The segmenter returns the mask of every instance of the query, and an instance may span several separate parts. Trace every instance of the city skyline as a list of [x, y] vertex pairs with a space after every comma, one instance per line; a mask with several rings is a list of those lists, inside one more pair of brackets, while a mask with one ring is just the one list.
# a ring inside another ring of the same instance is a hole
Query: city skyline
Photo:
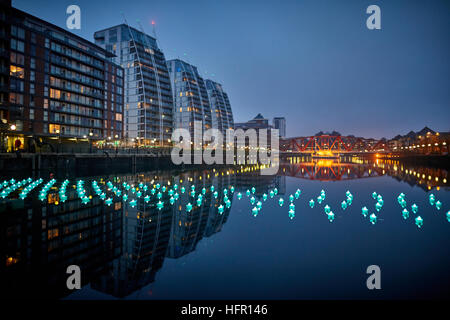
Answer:
[[[94, 31], [123, 22], [121, 11], [132, 25], [136, 27], [139, 18], [148, 34], [152, 34], [151, 20], [156, 22], [158, 44], [165, 53], [167, 59], [180, 58], [200, 67], [202, 76], [224, 84], [227, 88], [236, 122], [247, 121], [260, 111], [268, 117], [285, 116], [298, 119], [308, 118], [298, 127], [287, 126], [287, 136], [309, 135], [321, 130], [378, 138], [391, 137], [428, 126], [438, 131], [448, 131], [448, 111], [450, 68], [444, 63], [450, 44], [447, 36], [450, 24], [445, 15], [450, 4], [438, 0], [427, 6], [423, 3], [411, 2], [384, 3], [375, 1], [382, 9], [382, 30], [368, 30], [365, 25], [367, 4], [353, 1], [338, 5], [327, 1], [288, 1], [278, 4], [274, 2], [256, 3], [249, 1], [239, 4], [235, 2], [209, 2], [199, 1], [187, 4], [180, 2], [135, 2], [132, 8], [113, 0], [105, 9], [99, 4], [78, 1], [82, 12], [81, 30], [70, 30], [92, 42]], [[65, 10], [70, 3], [63, 1], [56, 4], [44, 1], [38, 4], [23, 0], [12, 2], [14, 6], [65, 28]]]

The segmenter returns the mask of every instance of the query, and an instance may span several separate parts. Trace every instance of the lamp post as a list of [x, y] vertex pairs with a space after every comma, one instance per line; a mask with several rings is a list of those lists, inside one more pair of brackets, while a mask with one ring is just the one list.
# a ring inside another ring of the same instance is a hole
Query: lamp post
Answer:
[[116, 133], [115, 138], [115, 143], [114, 141], [115, 147], [115, 152], [117, 155], [118, 151], [118, 142], [119, 144], [118, 140], [118, 136]]
[[89, 132], [89, 136], [90, 138], [89, 139], [90, 153], [92, 153], [92, 140], [93, 132], [91, 131]]
[[57, 153], [59, 153], [60, 149], [61, 140], [60, 139], [60, 130], [58, 129], [56, 129], [55, 132], [58, 136], [58, 144]]
[[[9, 128], [11, 131], [15, 131], [17, 128], [15, 124], [11, 124]], [[14, 152], [15, 150], [15, 140], [13, 143], [13, 147], [12, 148]]]

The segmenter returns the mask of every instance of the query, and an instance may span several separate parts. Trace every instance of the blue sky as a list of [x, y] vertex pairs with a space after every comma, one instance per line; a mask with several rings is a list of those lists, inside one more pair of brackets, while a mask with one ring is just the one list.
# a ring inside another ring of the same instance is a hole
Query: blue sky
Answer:
[[[450, 1], [444, 0], [415, 1], [411, 0], [368, 1], [360, 0], [349, 1], [317, 0], [300, 1], [204, 0], [179, 1], [175, 0], [81, 1], [13, 0], [13, 6], [66, 29], [66, 8], [71, 4], [80, 5], [82, 18], [81, 29], [74, 33], [93, 41], [93, 32], [123, 22], [122, 12], [133, 27], [139, 19], [147, 32], [152, 34], [151, 21], [155, 20], [159, 44], [168, 58], [180, 57], [197, 66], [203, 76], [222, 83], [231, 100], [235, 121], [246, 121], [260, 112], [266, 117], [286, 116], [288, 136], [311, 135], [320, 130], [375, 137], [390, 137], [413, 130], [417, 131], [426, 125], [438, 131], [450, 131]], [[367, 30], [365, 9], [373, 3], [381, 7], [381, 30]]]

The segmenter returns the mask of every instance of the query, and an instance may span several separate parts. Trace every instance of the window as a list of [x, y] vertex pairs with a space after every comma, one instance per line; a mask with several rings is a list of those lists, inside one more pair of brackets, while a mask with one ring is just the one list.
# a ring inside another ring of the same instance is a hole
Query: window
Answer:
[[122, 121], [122, 114], [120, 113], [116, 113], [116, 115], [115, 120], [118, 121]]
[[30, 83], [30, 94], [35, 94], [35, 84], [34, 83]]
[[24, 65], [24, 55], [15, 52], [11, 52], [10, 57], [11, 64], [12, 63], [17, 64]]
[[13, 38], [11, 40], [11, 49], [16, 50], [22, 52], [24, 52], [24, 42]]
[[31, 108], [29, 111], [29, 118], [30, 120], [34, 120], [34, 109]]
[[30, 107], [34, 107], [35, 106], [34, 99], [34, 95], [30, 95], [29, 100], [30, 101], [29, 104]]
[[10, 88], [12, 91], [16, 91], [23, 92], [24, 90], [24, 81], [20, 80], [16, 78], [11, 78], [10, 81]]
[[44, 109], [48, 109], [48, 104], [49, 106], [48, 100], [49, 99], [44, 99]]
[[32, 81], [35, 81], [35, 71], [30, 71], [30, 79], [28, 80]]
[[9, 102], [13, 104], [23, 104], [23, 95], [18, 93], [11, 92], [9, 96]]
[[24, 77], [24, 69], [20, 67], [14, 65], [10, 65], [10, 76], [18, 77], [19, 78], [23, 79]]
[[35, 69], [36, 67], [36, 62], [35, 58], [30, 58], [30, 67], [31, 69]]
[[24, 29], [21, 28], [13, 25], [11, 27], [11, 35], [12, 35], [21, 39], [24, 39], [25, 37], [25, 33]]

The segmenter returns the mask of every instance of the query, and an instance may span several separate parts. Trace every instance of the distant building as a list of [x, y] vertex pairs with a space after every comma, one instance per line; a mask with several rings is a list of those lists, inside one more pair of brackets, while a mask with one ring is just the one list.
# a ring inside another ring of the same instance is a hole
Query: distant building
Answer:
[[179, 59], [174, 59], [167, 62], [171, 82], [174, 108], [174, 129], [183, 128], [189, 130], [193, 140], [194, 135], [194, 122], [199, 120], [202, 124], [202, 130], [205, 131], [212, 128], [212, 113], [208, 95], [204, 79], [200, 75], [196, 67], [186, 62]]
[[232, 111], [228, 96], [224, 91], [221, 84], [208, 79], [205, 81], [212, 112], [212, 127], [220, 130], [225, 138], [226, 134], [226, 129], [234, 129], [234, 124]]
[[270, 129], [273, 127], [269, 124], [269, 120], [265, 118], [259, 113], [258, 114], [255, 118], [243, 123], [235, 123], [235, 129], [241, 129], [245, 130], [250, 129]]
[[164, 54], [159, 48], [155, 38], [125, 24], [121, 24], [110, 28], [95, 32], [94, 37], [97, 44], [117, 55], [114, 61], [123, 66], [126, 72], [125, 85], [125, 134], [129, 141], [137, 141], [137, 145], [150, 146], [160, 146], [169, 145], [173, 126], [173, 107], [171, 87]]
[[284, 138], [286, 135], [286, 119], [283, 117], [274, 117], [273, 120], [272, 125], [274, 129], [278, 129], [279, 131], [279, 136]]
[[109, 60], [113, 55], [95, 44], [48, 22], [12, 7], [8, 1], [2, 1], [0, 7], [0, 111], [2, 135], [1, 150], [12, 150], [23, 149], [34, 152], [37, 147], [67, 142], [75, 146], [74, 142], [89, 138], [98, 143], [107, 141], [109, 137], [118, 139], [122, 137], [123, 129], [123, 69]]

